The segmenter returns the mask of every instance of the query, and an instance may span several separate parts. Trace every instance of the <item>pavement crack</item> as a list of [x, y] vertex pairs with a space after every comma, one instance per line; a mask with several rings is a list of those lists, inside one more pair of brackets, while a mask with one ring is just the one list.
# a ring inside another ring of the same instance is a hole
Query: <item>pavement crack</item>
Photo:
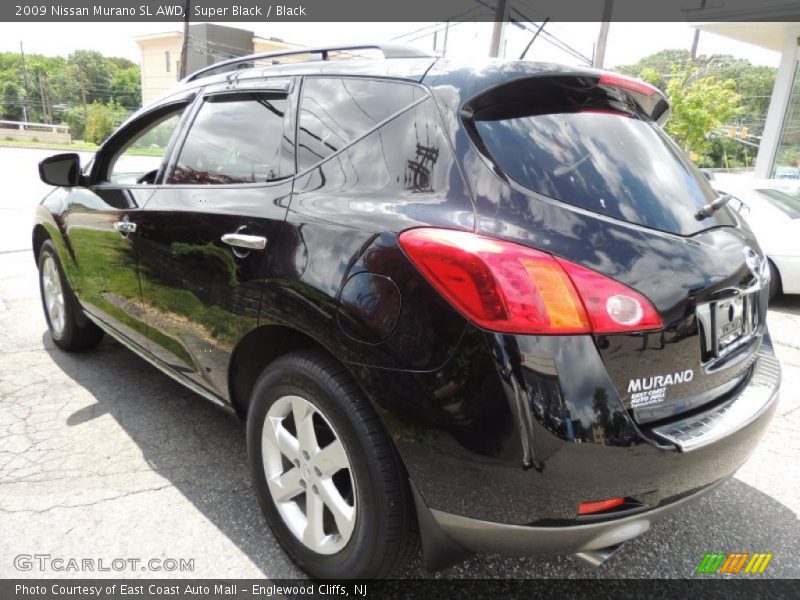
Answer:
[[27, 509], [13, 510], [0, 508], [0, 513], [9, 514], [22, 514], [26, 513], [33, 514], [42, 514], [59, 509], [72, 509], [96, 506], [107, 502], [111, 502], [140, 494], [159, 491], [163, 489], [174, 487], [174, 483], [164, 485], [125, 493], [106, 498], [99, 499], [95, 501], [85, 503], [69, 504], [57, 504], [44, 509]]

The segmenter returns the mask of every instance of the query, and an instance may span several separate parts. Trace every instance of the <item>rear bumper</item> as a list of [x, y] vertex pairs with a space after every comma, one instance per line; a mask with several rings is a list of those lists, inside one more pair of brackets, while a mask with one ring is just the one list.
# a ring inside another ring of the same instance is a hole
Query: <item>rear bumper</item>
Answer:
[[[383, 388], [402, 392], [403, 403], [393, 415], [404, 416], [387, 422], [408, 472], [428, 508], [481, 521], [523, 526], [575, 525], [579, 503], [621, 497], [653, 510], [734, 473], [751, 455], [768, 426], [777, 402], [780, 373], [768, 333], [763, 336], [761, 350], [740, 387], [714, 403], [716, 411], [703, 424], [712, 426], [695, 441], [670, 442], [664, 422], [638, 426], [625, 409], [591, 338], [584, 336], [508, 336], [484, 334], [490, 345], [489, 352], [474, 351], [449, 363], [453, 366], [430, 374], [382, 373]], [[683, 419], [672, 421], [669, 429], [691, 431], [698, 417], [689, 412]], [[424, 403], [429, 407], [425, 413], [412, 410]], [[477, 341], [462, 346], [473, 351]]]
[[777, 399], [781, 376], [780, 365], [771, 347], [763, 345], [759, 352], [747, 385], [731, 398], [719, 405], [685, 419], [652, 429], [651, 434], [678, 447], [683, 452], [689, 452], [715, 442], [734, 433], [760, 418], [772, 405]]
[[[542, 468], [513, 473], [509, 470], [474, 469], [470, 474], [457, 472], [453, 461], [448, 471], [442, 473], [442, 480], [469, 478], [474, 490], [490, 490], [483, 497], [494, 502], [496, 519], [475, 518], [476, 505], [465, 498], [450, 498], [451, 510], [446, 504], [428, 505], [414, 484], [414, 488], [427, 568], [434, 569], [444, 567], [473, 553], [498, 553], [512, 555], [549, 554], [578, 554], [617, 546], [646, 532], [653, 524], [722, 483], [748, 458], [767, 426], [777, 405], [780, 382], [780, 367], [767, 336], [747, 382], [728, 399], [712, 409], [660, 427], [638, 431], [639, 443], [618, 447], [584, 443], [562, 443]], [[578, 500], [587, 501], [620, 496], [636, 498], [643, 505], [633, 510], [596, 516], [582, 521], [576, 518]], [[519, 505], [541, 509], [546, 504], [556, 506], [553, 517], [522, 524], [508, 522], [525, 512], [519, 510]], [[519, 487], [514, 489], [501, 479], [514, 479]], [[480, 472], [485, 478], [469, 477]], [[501, 506], [505, 506], [506, 518], [502, 517]]]
[[[647, 511], [611, 520], [577, 525], [547, 527], [512, 525], [473, 519], [436, 510], [430, 510], [432, 521], [438, 530], [437, 534], [456, 546], [449, 551], [455, 554], [459, 548], [470, 553], [497, 553], [513, 556], [524, 556], [538, 554], [574, 554], [614, 547], [636, 538], [650, 529], [652, 525], [721, 484], [724, 479], [675, 501]], [[445, 555], [434, 557], [426, 556], [426, 560], [446, 564]], [[423, 531], [423, 540], [430, 532]], [[444, 544], [440, 544], [439, 551], [444, 550]]]

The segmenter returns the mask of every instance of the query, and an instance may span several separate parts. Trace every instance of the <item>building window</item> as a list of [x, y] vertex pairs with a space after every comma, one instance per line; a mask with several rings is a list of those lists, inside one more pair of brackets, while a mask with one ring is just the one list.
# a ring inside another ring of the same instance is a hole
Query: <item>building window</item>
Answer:
[[165, 51], [165, 55], [166, 69], [167, 72], [170, 72], [170, 64], [171, 62], [170, 57], [170, 53], [169, 51]]

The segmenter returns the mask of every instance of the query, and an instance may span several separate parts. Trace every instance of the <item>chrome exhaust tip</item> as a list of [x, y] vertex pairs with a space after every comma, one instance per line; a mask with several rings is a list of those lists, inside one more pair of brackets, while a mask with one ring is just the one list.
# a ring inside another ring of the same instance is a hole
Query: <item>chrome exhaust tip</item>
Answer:
[[571, 556], [593, 567], [598, 567], [601, 565], [612, 556], [621, 548], [623, 544], [614, 545], [599, 549], [586, 551], [573, 554]]

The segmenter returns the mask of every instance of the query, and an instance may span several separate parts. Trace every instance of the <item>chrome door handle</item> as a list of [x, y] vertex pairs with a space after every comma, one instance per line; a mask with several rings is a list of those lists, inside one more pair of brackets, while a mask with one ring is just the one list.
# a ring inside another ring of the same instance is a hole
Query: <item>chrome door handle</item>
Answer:
[[136, 232], [137, 227], [136, 223], [125, 220], [126, 221], [118, 221], [113, 224], [114, 229], [118, 232], [127, 234]]
[[238, 233], [222, 234], [221, 239], [224, 243], [238, 248], [262, 250], [266, 247], [266, 238], [262, 236], [257, 236]]

